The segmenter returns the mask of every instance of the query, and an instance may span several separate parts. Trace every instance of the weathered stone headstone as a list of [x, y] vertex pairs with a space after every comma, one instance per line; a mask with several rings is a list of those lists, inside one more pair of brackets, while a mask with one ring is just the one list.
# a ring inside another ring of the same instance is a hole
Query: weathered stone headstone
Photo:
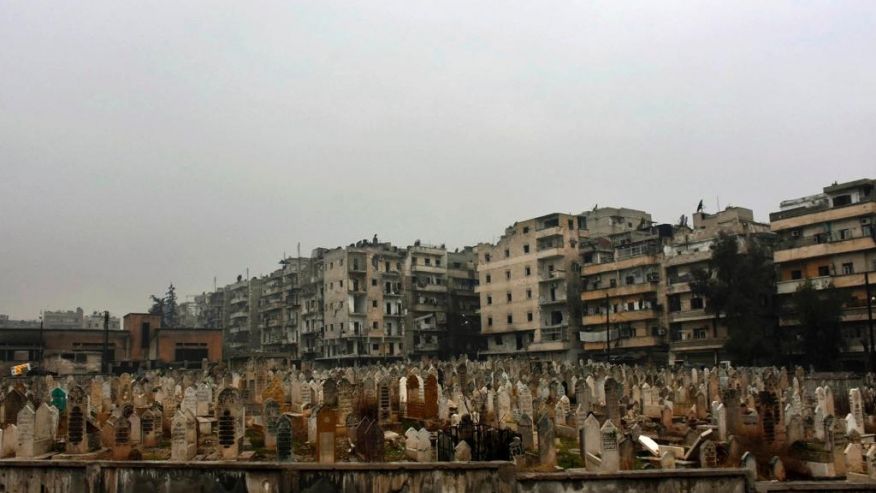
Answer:
[[538, 433], [539, 459], [540, 464], [545, 467], [552, 468], [556, 465], [556, 452], [554, 423], [546, 413], [540, 416], [537, 428]]
[[81, 454], [89, 451], [89, 446], [87, 434], [87, 399], [84, 391], [80, 386], [75, 386], [68, 392], [68, 400], [67, 404], [69, 408], [67, 415], [67, 426], [66, 449], [67, 453], [76, 454]]
[[290, 462], [294, 460], [293, 451], [293, 442], [292, 427], [289, 418], [285, 416], [282, 416], [277, 419], [276, 430], [276, 436], [277, 460], [280, 462]]
[[317, 415], [316, 430], [316, 447], [318, 463], [335, 463], [335, 437], [337, 425], [337, 413], [331, 408], [327, 406], [322, 406], [319, 410]]
[[192, 459], [197, 453], [197, 434], [195, 418], [188, 410], [179, 409], [174, 415], [171, 426], [171, 460], [176, 461], [186, 461]]
[[219, 393], [217, 401], [217, 416], [218, 442], [222, 458], [226, 460], [232, 460], [237, 458], [242, 450], [242, 445], [244, 433], [244, 411], [239, 393], [236, 389], [226, 388]]

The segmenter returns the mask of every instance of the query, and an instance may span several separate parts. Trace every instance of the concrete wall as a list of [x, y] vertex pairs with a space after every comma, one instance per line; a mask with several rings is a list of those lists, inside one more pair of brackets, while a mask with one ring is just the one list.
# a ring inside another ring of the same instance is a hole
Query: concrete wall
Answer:
[[748, 493], [754, 489], [742, 469], [641, 471], [612, 474], [596, 474], [573, 470], [560, 473], [517, 473], [510, 462], [457, 463], [349, 463], [330, 465], [307, 463], [280, 464], [276, 463], [210, 462], [175, 463], [171, 462], [48, 461], [16, 460], [0, 460], [0, 491], [7, 493], [41, 492], [50, 493], [72, 492], [77, 493], [186, 493], [190, 492], [329, 493], [375, 493], [403, 491], [407, 493], [476, 493], [480, 492], [499, 493], [627, 492], [642, 493], [684, 492], [695, 493]]

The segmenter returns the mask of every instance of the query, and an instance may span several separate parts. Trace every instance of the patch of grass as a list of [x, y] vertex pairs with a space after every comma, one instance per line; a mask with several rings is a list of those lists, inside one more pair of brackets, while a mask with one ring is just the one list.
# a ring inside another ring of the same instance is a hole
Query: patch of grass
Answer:
[[576, 468], [580, 468], [584, 467], [582, 459], [579, 454], [572, 453], [566, 450], [562, 450], [557, 452], [557, 465], [564, 469]]

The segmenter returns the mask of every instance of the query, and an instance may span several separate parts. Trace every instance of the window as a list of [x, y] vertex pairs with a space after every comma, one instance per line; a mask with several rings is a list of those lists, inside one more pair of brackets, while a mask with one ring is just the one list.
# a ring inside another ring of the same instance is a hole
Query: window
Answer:
[[818, 269], [818, 275], [822, 277], [825, 276], [829, 276], [830, 274], [830, 270], [829, 266], [824, 265], [826, 266], [819, 266]]
[[635, 277], [633, 276], [626, 276], [625, 281], [626, 285], [631, 285], [635, 283]]
[[491, 256], [490, 258], [490, 254], [485, 254], [484, 257], [485, 262], [490, 262]]
[[491, 276], [490, 274], [486, 274], [485, 279], [485, 283], [487, 284], [491, 283]]
[[574, 229], [574, 220], [570, 218], [570, 219], [567, 220], [568, 228], [570, 229]]
[[372, 306], [373, 308], [377, 308], [378, 305], [378, 301], [376, 300], [372, 300]]
[[628, 302], [627, 305], [627, 311], [633, 311], [637, 308], [635, 308], [635, 303], [633, 302]]
[[[373, 321], [372, 326], [374, 330], [378, 329], [378, 323], [377, 321]], [[375, 304], [376, 306], [376, 301]]]
[[792, 270], [791, 273], [791, 279], [793, 280], [797, 280], [802, 279], [802, 271], [800, 270]]
[[343, 281], [339, 281], [339, 284], [340, 288], [343, 288]]
[[528, 312], [527, 315], [527, 321], [532, 322], [533, 320], [533, 314], [532, 312]]
[[531, 267], [527, 266], [525, 268], [525, 276], [530, 276], [531, 274]]
[[505, 272], [505, 276], [506, 280], [510, 280], [511, 278], [511, 272], [510, 270], [506, 270]]
[[617, 286], [617, 282], [616, 279], [612, 278], [609, 283], [611, 288], [613, 288]]
[[839, 232], [839, 238], [842, 240], [848, 239], [851, 237], [849, 229], [841, 229]]
[[376, 278], [372, 278], [371, 283], [372, 286], [375, 287], [378, 285], [378, 282]]
[[691, 298], [690, 302], [691, 308], [692, 310], [697, 309], [702, 309], [703, 307], [703, 302], [702, 298]]
[[143, 322], [141, 326], [141, 348], [148, 348], [150, 341], [150, 322]]
[[427, 257], [424, 260], [424, 262], [426, 266], [430, 266], [431, 264], [431, 259]]
[[527, 234], [528, 233], [530, 228], [528, 226], [524, 226], [522, 230], [523, 234]]
[[492, 317], [488, 317], [487, 320], [487, 325], [488, 327], [492, 327], [493, 325], [493, 321]]
[[526, 298], [528, 299], [532, 299], [532, 291], [531, 289], [527, 289], [526, 292]]
[[512, 294], [511, 292], [507, 292], [506, 295], [507, 302], [512, 302]]
[[523, 251], [525, 255], [526, 254], [530, 253], [530, 246], [529, 244], [525, 244], [523, 247]]
[[494, 343], [497, 345], [502, 345], [502, 337], [501, 335], [497, 335], [495, 336], [494, 337]]
[[486, 301], [487, 301], [487, 305], [491, 305], [492, 303], [492, 296], [487, 296]]
[[842, 272], [844, 275], [853, 274], [854, 270], [853, 263], [843, 263], [842, 266]]
[[833, 198], [833, 205], [834, 207], [847, 205], [851, 204], [851, 195], [842, 195]]
[[507, 322], [509, 325], [513, 323], [513, 318], [512, 314], [508, 314], [507, 317]]
[[510, 256], [510, 251], [509, 249], [505, 249], [504, 252], [505, 258], [509, 258]]
[[704, 339], [707, 337], [706, 330], [705, 328], [699, 328], [694, 330], [693, 338], [696, 339]]
[[676, 312], [681, 310], [681, 303], [679, 295], [670, 295], [668, 298], [668, 308], [670, 312]]

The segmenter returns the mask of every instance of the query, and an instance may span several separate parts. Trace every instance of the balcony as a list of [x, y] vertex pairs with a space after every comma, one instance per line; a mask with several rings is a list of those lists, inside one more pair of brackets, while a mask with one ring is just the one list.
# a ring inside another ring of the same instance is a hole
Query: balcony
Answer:
[[710, 350], [722, 348], [726, 340], [725, 338], [717, 338], [711, 337], [709, 338], [703, 338], [699, 339], [693, 338], [685, 340], [673, 341], [670, 344], [670, 350], [678, 352], [691, 351]]
[[659, 264], [659, 260], [654, 255], [643, 255], [645, 256], [630, 257], [622, 260], [618, 260], [604, 263], [584, 265], [582, 269], [582, 275], [586, 276], [629, 269], [643, 266]]
[[706, 312], [705, 309], [697, 309], [693, 310], [688, 310], [669, 313], [669, 319], [670, 323], [703, 320], [710, 320], [714, 318], [714, 314]]
[[401, 291], [396, 289], [388, 290], [384, 289], [383, 292], [384, 297], [398, 297], [402, 296], [402, 295]]
[[871, 193], [871, 198], [867, 201], [849, 205], [830, 208], [824, 208], [814, 211], [811, 209], [800, 209], [771, 214], [771, 231], [778, 231], [796, 228], [808, 225], [835, 221], [846, 218], [871, 215], [876, 214], [876, 202], [873, 201]]
[[564, 271], [553, 270], [555, 271], [551, 271], [545, 272], [539, 275], [539, 283], [547, 282], [551, 282], [556, 281], [565, 280], [566, 276]]
[[243, 310], [231, 313], [229, 317], [231, 320], [242, 319], [248, 318], [249, 314], [250, 313], [246, 310]]
[[563, 233], [561, 226], [550, 226], [552, 227], [547, 227], [536, 230], [536, 238], [541, 238], [553, 236], [561, 236]]
[[[796, 280], [782, 281], [776, 283], [777, 290], [777, 294], [790, 294], [796, 292], [806, 281], [806, 279], [798, 279]], [[823, 276], [809, 279], [813, 287], [818, 290], [827, 288], [831, 284], [832, 276]]]
[[539, 297], [539, 304], [544, 305], [563, 304], [567, 302], [567, 299], [565, 295], [561, 295], [563, 296], [558, 296], [554, 298], [544, 297]]
[[548, 247], [537, 250], [537, 259], [564, 257], [565, 255], [565, 249], [561, 247]]
[[[621, 311], [609, 314], [609, 324], [648, 320], [658, 318], [659, 312], [654, 309], [642, 309], [638, 310], [633, 310]], [[582, 320], [583, 325], [588, 326], [604, 326], [606, 322], [606, 316], [603, 312], [599, 314], [585, 315]]]
[[413, 286], [416, 291], [429, 292], [442, 293], [447, 292], [447, 287], [442, 284], [414, 284]]
[[581, 296], [583, 301], [588, 301], [604, 299], [607, 295], [609, 298], [648, 293], [656, 293], [657, 289], [656, 285], [649, 282], [641, 283], [610, 288], [600, 288], [583, 291]]
[[872, 237], [860, 235], [846, 239], [839, 239], [827, 241], [819, 243], [813, 237], [803, 238], [791, 244], [792, 246], [780, 250], [777, 248], [774, 253], [774, 260], [776, 264], [801, 260], [803, 259], [836, 255], [873, 249], [876, 249], [876, 241]]
[[411, 271], [414, 272], [427, 273], [438, 274], [442, 274], [446, 272], [445, 268], [440, 266], [428, 265], [417, 264], [411, 266]]

